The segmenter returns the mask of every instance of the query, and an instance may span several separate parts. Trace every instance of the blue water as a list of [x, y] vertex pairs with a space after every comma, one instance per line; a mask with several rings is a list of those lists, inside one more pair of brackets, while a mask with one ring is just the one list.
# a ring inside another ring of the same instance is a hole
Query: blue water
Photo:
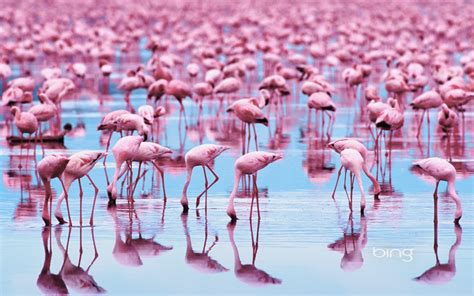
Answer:
[[[286, 100], [286, 116], [278, 123], [272, 114], [269, 128], [257, 126], [260, 149], [281, 152], [284, 156], [283, 160], [270, 165], [258, 174], [261, 219], [259, 224], [254, 213], [252, 224], [249, 218], [250, 199], [244, 191], [236, 201], [236, 210], [240, 218], [235, 226], [229, 225], [225, 210], [233, 182], [233, 163], [240, 154], [240, 123], [230, 115], [221, 114], [221, 121], [216, 121], [217, 100], [206, 101], [201, 123], [197, 125], [198, 107], [193, 101], [186, 99], [185, 105], [189, 129], [178, 132], [179, 107], [175, 99], [168, 99], [166, 106], [170, 113], [160, 120], [159, 143], [174, 150], [171, 160], [162, 160], [168, 198], [165, 205], [158, 175], [147, 174], [145, 184], [139, 183], [135, 196], [135, 213], [128, 209], [126, 198], [118, 199], [116, 211], [107, 209], [106, 178], [101, 162], [89, 173], [100, 189], [96, 210], [94, 227], [78, 227], [79, 190], [76, 182], [69, 191], [74, 227], [70, 228], [66, 225], [55, 225], [49, 230], [43, 227], [41, 213], [44, 191], [34, 170], [35, 158], [22, 159], [23, 169], [18, 169], [19, 146], [9, 147], [6, 142], [7, 129], [2, 125], [0, 165], [3, 180], [0, 184], [0, 290], [2, 295], [18, 294], [27, 295], [45, 292], [37, 283], [46, 258], [43, 243], [52, 248], [50, 272], [57, 275], [63, 269], [62, 279], [70, 294], [81, 293], [72, 283], [80, 277], [67, 275], [62, 247], [68, 246], [67, 255], [73, 265], [78, 265], [80, 243], [84, 246], [81, 267], [85, 270], [94, 258], [94, 242], [98, 254], [89, 271], [96, 284], [111, 294], [344, 294], [448, 294], [465, 295], [473, 293], [473, 181], [474, 163], [472, 157], [474, 146], [473, 134], [469, 127], [474, 125], [472, 106], [466, 111], [464, 141], [458, 131], [452, 141], [453, 162], [458, 170], [457, 191], [463, 202], [462, 231], [453, 226], [454, 202], [444, 194], [446, 185], [440, 185], [439, 222], [437, 232], [433, 223], [433, 181], [410, 169], [413, 160], [429, 156], [446, 157], [446, 142], [436, 127], [436, 111], [431, 112], [430, 139], [425, 125], [420, 143], [415, 137], [419, 115], [407, 110], [403, 130], [394, 136], [391, 171], [387, 168], [382, 184], [383, 190], [380, 201], [375, 201], [368, 195], [365, 219], [358, 213], [359, 191], [354, 189], [354, 214], [350, 215], [341, 181], [336, 194], [336, 202], [330, 198], [340, 164], [338, 155], [325, 147], [326, 141], [316, 134], [313, 115], [313, 130], [308, 133], [306, 97], [296, 94]], [[98, 99], [107, 97], [96, 91], [96, 86], [87, 85], [88, 92], [74, 95], [62, 105], [62, 123], [85, 123], [85, 131], [65, 138], [65, 149], [56, 149], [46, 146], [46, 154], [62, 152], [69, 154], [86, 149], [103, 149], [96, 127], [103, 115], [112, 110], [124, 108], [123, 95], [115, 88], [121, 76], [113, 75], [108, 100], [101, 106]], [[206, 143], [222, 143], [234, 147], [215, 161], [214, 167], [220, 179], [209, 191], [207, 213], [202, 202], [198, 214], [194, 208], [194, 197], [204, 188], [202, 170], [196, 167], [188, 193], [191, 207], [188, 216], [182, 216], [179, 200], [186, 175], [183, 158], [185, 152], [201, 142]], [[348, 99], [344, 87], [339, 84], [335, 99], [338, 108], [332, 138], [357, 137], [373, 150], [373, 145], [364, 116], [360, 115], [358, 102]], [[448, 263], [448, 253], [458, 237], [459, 247], [454, 251], [455, 271], [447, 282], [437, 285], [425, 284], [412, 280], [436, 264], [433, 241], [436, 231], [438, 237], [438, 255], [441, 263]], [[274, 283], [250, 284], [242, 279], [243, 274], [235, 271], [236, 262], [230, 238], [234, 226], [235, 242], [242, 264], [252, 264], [266, 274], [253, 270], [247, 278]], [[84, 220], [88, 221], [94, 190], [84, 178]], [[202, 265], [196, 269], [187, 240], [187, 232], [194, 252], [200, 253], [215, 244], [206, 256], [200, 254]], [[142, 90], [132, 93], [132, 103], [136, 110], [145, 103], [146, 92]], [[140, 232], [143, 238], [173, 249], [165, 250], [150, 241], [144, 243], [152, 252], [139, 251], [138, 241]], [[110, 179], [114, 171], [114, 161], [111, 155], [107, 160], [107, 174]], [[344, 245], [349, 255], [356, 254], [352, 264], [343, 260]], [[56, 197], [62, 192], [59, 182], [54, 179], [53, 186]], [[371, 190], [370, 181], [363, 179], [366, 190]], [[38, 146], [36, 160], [41, 160], [41, 150]], [[252, 234], [256, 243], [258, 233], [258, 249], [252, 242]], [[112, 144], [119, 138], [114, 134]]]

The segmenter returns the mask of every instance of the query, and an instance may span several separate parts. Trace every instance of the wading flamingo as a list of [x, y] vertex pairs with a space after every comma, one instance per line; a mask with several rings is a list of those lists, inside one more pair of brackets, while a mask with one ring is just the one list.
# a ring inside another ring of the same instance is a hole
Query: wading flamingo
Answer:
[[[131, 163], [135, 158], [138, 154], [139, 149], [140, 145], [143, 141], [143, 138], [139, 136], [125, 136], [117, 141], [112, 150], [115, 160], [116, 166], [112, 183], [107, 186], [107, 191], [109, 199], [109, 206], [113, 206], [116, 204], [117, 192], [116, 185], [119, 176], [122, 170], [122, 166], [124, 162], [127, 162], [127, 166], [131, 169]], [[132, 183], [131, 181], [128, 188], [131, 189]]]
[[447, 190], [449, 194], [454, 201], [456, 205], [456, 210], [454, 216], [454, 223], [458, 225], [462, 215], [462, 207], [461, 200], [457, 194], [455, 187], [456, 175], [456, 171], [453, 165], [446, 160], [441, 158], [435, 157], [430, 158], [422, 159], [415, 162], [412, 164], [420, 168], [426, 173], [431, 176], [436, 180], [436, 184], [434, 194], [433, 193], [434, 201], [435, 223], [437, 219], [437, 213], [438, 187], [440, 181], [447, 181]]
[[260, 170], [264, 168], [271, 163], [272, 163], [283, 158], [283, 156], [275, 153], [266, 152], [262, 151], [255, 151], [243, 155], [236, 160], [234, 166], [234, 182], [233, 189], [230, 195], [229, 199], [229, 203], [226, 211], [231, 220], [235, 222], [238, 219], [236, 213], [234, 205], [234, 201], [240, 181], [240, 177], [243, 175], [253, 175], [253, 188], [251, 209], [250, 214], [250, 219], [252, 215], [253, 201], [256, 194], [256, 200], [258, 212], [258, 218], [260, 219], [259, 203], [258, 194], [258, 190], [256, 180], [256, 173]]
[[[347, 138], [343, 138], [329, 143], [327, 146], [339, 154], [345, 149], [350, 148], [357, 150], [361, 155], [364, 161], [362, 168], [367, 177], [371, 180], [374, 188], [374, 198], [378, 199], [381, 189], [379, 184], [375, 177], [371, 174], [367, 166], [367, 155], [368, 151], [366, 147], [360, 142], [355, 139]], [[332, 194], [332, 198], [334, 199], [335, 193], [338, 183], [343, 166], [341, 166], [338, 171], [338, 174], [335, 186]], [[344, 188], [346, 188], [346, 173], [344, 179]]]
[[[64, 155], [56, 154], [45, 156], [39, 163], [38, 162], [37, 171], [44, 185], [45, 189], [45, 197], [44, 201], [42, 214], [42, 218], [46, 226], [50, 226], [51, 224], [52, 200], [51, 179], [58, 178], [60, 181], [64, 191], [67, 196], [67, 193], [63, 181], [61, 177], [70, 159]], [[66, 195], [66, 202], [69, 214], [69, 208], [68, 201]], [[49, 204], [49, 210], [48, 207], [48, 202]]]
[[[58, 199], [55, 211], [55, 216], [61, 225], [65, 223], [61, 210], [61, 204], [63, 199], [68, 198], [67, 194], [70, 187], [75, 180], [78, 180], [80, 192], [79, 194], [80, 204], [80, 214], [79, 223], [82, 227], [82, 201], [83, 193], [81, 181], [82, 177], [86, 176], [89, 180], [95, 191], [89, 224], [93, 226], [93, 218], [96, 199], [99, 190], [90, 176], [89, 173], [100, 159], [105, 156], [106, 152], [94, 151], [81, 151], [70, 156], [69, 161], [63, 173], [64, 191]], [[68, 210], [69, 226], [72, 227], [72, 221]]]
[[[226, 146], [211, 144], [204, 144], [195, 147], [188, 151], [185, 156], [186, 168], [187, 174], [185, 183], [183, 188], [181, 202], [183, 208], [183, 212], [187, 212], [189, 208], [188, 204], [187, 191], [189, 185], [191, 180], [193, 169], [196, 166], [200, 166], [202, 167], [205, 179], [205, 189], [197, 196], [196, 201], [196, 209], [199, 205], [201, 196], [207, 192], [219, 179], [218, 175], [215, 172], [210, 166], [211, 162], [215, 159], [222, 153], [231, 148]], [[215, 178], [213, 182], [209, 186], [206, 171], [206, 166], [211, 172]], [[207, 198], [206, 200], [206, 207], [207, 205]]]

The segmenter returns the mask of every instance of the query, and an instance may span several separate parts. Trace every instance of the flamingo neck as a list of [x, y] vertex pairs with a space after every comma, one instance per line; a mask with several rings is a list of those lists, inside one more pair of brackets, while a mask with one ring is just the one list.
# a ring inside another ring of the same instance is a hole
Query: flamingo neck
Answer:
[[238, 270], [240, 269], [242, 265], [238, 249], [237, 248], [234, 238], [234, 230], [229, 230], [229, 240], [231, 244], [234, 256], [234, 270]]
[[455, 218], [458, 218], [462, 216], [462, 208], [461, 201], [459, 197], [456, 192], [455, 185], [455, 177], [452, 179], [448, 180], [448, 184], [447, 189], [449, 194], [452, 198], [454, 201], [456, 205]]
[[231, 193], [229, 197], [228, 213], [229, 211], [229, 210], [235, 213], [234, 205], [234, 201], [238, 188], [240, 180], [240, 178], [242, 174], [240, 171], [241, 170], [236, 169], [235, 171], [234, 182], [233, 188]]

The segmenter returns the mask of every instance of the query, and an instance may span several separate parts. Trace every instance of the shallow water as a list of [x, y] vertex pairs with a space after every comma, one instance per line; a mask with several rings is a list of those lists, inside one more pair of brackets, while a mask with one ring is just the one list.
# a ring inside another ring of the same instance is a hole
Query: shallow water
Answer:
[[[159, 142], [174, 150], [172, 160], [162, 160], [168, 198], [165, 204], [158, 175], [147, 172], [145, 183], [136, 186], [134, 211], [128, 207], [126, 198], [118, 199], [116, 210], [107, 208], [106, 177], [101, 161], [91, 172], [91, 176], [100, 189], [93, 226], [79, 227], [79, 189], [77, 183], [70, 188], [73, 227], [55, 225], [50, 229], [42, 227], [41, 213], [44, 190], [34, 170], [35, 157], [21, 158], [23, 169], [18, 169], [20, 148], [6, 145], [7, 128], [3, 124], [0, 163], [3, 180], [0, 184], [1, 270], [1, 295], [50, 293], [67, 290], [73, 294], [84, 292], [92, 285], [97, 292], [102, 289], [112, 294], [172, 293], [177, 294], [288, 294], [341, 293], [372, 294], [473, 294], [473, 201], [474, 143], [472, 130], [474, 115], [471, 106], [465, 114], [465, 132], [457, 131], [451, 146], [453, 161], [458, 171], [457, 191], [463, 202], [462, 230], [453, 226], [454, 203], [445, 193], [445, 184], [440, 186], [438, 226], [433, 223], [433, 181], [411, 169], [412, 160], [428, 156], [447, 156], [446, 141], [436, 127], [436, 111], [431, 112], [430, 138], [425, 125], [421, 142], [415, 136], [419, 115], [407, 110], [404, 129], [393, 137], [392, 166], [384, 170], [381, 199], [376, 202], [368, 195], [366, 216], [361, 218], [358, 210], [360, 191], [354, 188], [354, 213], [350, 214], [341, 181], [334, 201], [330, 198], [339, 166], [339, 156], [325, 147], [327, 142], [315, 129], [308, 131], [306, 99], [302, 94], [287, 98], [285, 120], [277, 121], [272, 115], [269, 128], [257, 126], [260, 149], [284, 153], [283, 160], [270, 165], [258, 174], [261, 218], [259, 223], [254, 209], [252, 222], [249, 218], [250, 199], [247, 192], [242, 192], [235, 205], [240, 219], [236, 225], [229, 225], [225, 210], [233, 182], [233, 163], [240, 153], [240, 123], [222, 112], [220, 121], [215, 119], [218, 101], [206, 101], [199, 126], [197, 104], [185, 99], [189, 129], [178, 134], [179, 108], [174, 99], [167, 100], [166, 106], [170, 113], [160, 120]], [[124, 108], [123, 95], [114, 88], [120, 77], [113, 76], [108, 100], [98, 103], [104, 96], [90, 90], [62, 103], [62, 123], [84, 123], [84, 130], [77, 129], [74, 137], [66, 136], [64, 150], [46, 146], [45, 154], [61, 152], [70, 154], [85, 149], [105, 149], [95, 128], [103, 115], [112, 110]], [[196, 167], [188, 194], [191, 207], [188, 215], [181, 215], [180, 195], [185, 178], [183, 153], [201, 142], [224, 143], [234, 148], [216, 159], [214, 167], [220, 179], [208, 192], [207, 211], [203, 200], [198, 213], [194, 209], [194, 198], [204, 187], [202, 171]], [[359, 138], [372, 150], [373, 144], [357, 102], [341, 99], [347, 95], [343, 87], [339, 87], [335, 100], [338, 105], [332, 139], [350, 136]], [[435, 234], [438, 239], [438, 254], [441, 265], [450, 262], [454, 270], [442, 265], [436, 269], [444, 271], [422, 277], [429, 283], [413, 280], [437, 264], [433, 246]], [[84, 224], [88, 225], [94, 190], [84, 178]], [[134, 109], [145, 103], [145, 91], [137, 91], [131, 96]], [[114, 171], [113, 155], [107, 161], [107, 174], [110, 179]], [[55, 197], [61, 193], [60, 182], [53, 180]], [[36, 161], [41, 159], [41, 148], [37, 147]], [[369, 192], [371, 187], [366, 177], [363, 184]], [[96, 245], [98, 258], [93, 262]], [[75, 268], [79, 260], [82, 271]], [[92, 262], [88, 275], [84, 272]], [[112, 144], [119, 138], [114, 134]], [[80, 245], [84, 253], [80, 259]], [[62, 272], [63, 276], [51, 276]]]

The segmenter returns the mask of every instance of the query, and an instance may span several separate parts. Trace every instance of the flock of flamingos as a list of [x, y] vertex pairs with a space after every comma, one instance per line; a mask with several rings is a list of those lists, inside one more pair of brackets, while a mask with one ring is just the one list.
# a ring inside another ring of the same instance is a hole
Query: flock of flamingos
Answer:
[[[185, 153], [186, 177], [180, 202], [185, 213], [191, 207], [199, 207], [201, 199], [210, 189], [219, 179], [218, 170], [234, 170], [235, 180], [226, 211], [232, 222], [239, 219], [233, 204], [240, 184], [252, 184], [250, 219], [255, 205], [260, 220], [257, 172], [286, 156], [279, 153], [260, 150], [256, 125], [268, 126], [295, 115], [285, 112], [295, 96], [307, 101], [308, 127], [329, 147], [340, 155], [340, 166], [333, 196], [344, 168], [344, 189], [349, 174], [350, 193], [347, 204], [352, 212], [353, 184], [357, 183], [360, 194], [360, 214], [364, 215], [366, 195], [362, 180], [365, 175], [372, 182], [374, 200], [380, 195], [379, 169], [384, 161], [391, 165], [392, 137], [404, 126], [406, 113], [414, 111], [422, 114], [418, 124], [417, 137], [423, 137], [425, 120], [430, 123], [430, 113], [437, 112], [436, 119], [439, 127], [449, 140], [464, 127], [464, 113], [474, 96], [474, 42], [472, 8], [462, 9], [462, 2], [438, 7], [429, 6], [386, 4], [382, 10], [368, 1], [356, 1], [351, 4], [284, 4], [277, 1], [272, 5], [241, 8], [238, 4], [207, 6], [183, 5], [179, 8], [159, 4], [124, 4], [121, 11], [108, 2], [98, 4], [87, 1], [63, 14], [48, 10], [35, 10], [25, 1], [25, 9], [3, 9], [0, 13], [0, 39], [7, 40], [0, 45], [3, 115], [18, 132], [7, 137], [10, 144], [27, 144], [27, 153], [39, 153], [36, 148], [47, 142], [61, 142], [71, 129], [68, 125], [61, 127], [61, 102], [72, 99], [91, 79], [104, 95], [109, 91], [113, 77], [121, 79], [117, 87], [123, 94], [125, 108], [105, 114], [96, 130], [106, 138], [104, 151], [81, 151], [71, 155], [43, 153], [36, 169], [45, 187], [42, 217], [46, 226], [52, 225], [52, 179], [58, 179], [63, 189], [53, 213], [59, 223], [73, 225], [71, 218], [68, 191], [76, 180], [80, 188], [80, 225], [82, 225], [82, 183], [86, 178], [96, 191], [89, 223], [94, 224], [94, 207], [99, 189], [89, 174], [95, 166], [106, 166], [106, 158], [114, 157], [115, 173], [106, 188], [110, 207], [115, 206], [117, 198], [126, 198], [129, 205], [133, 205], [134, 192], [148, 165], [161, 174], [163, 198], [166, 199], [164, 170], [158, 162], [176, 152], [157, 143], [161, 118], [171, 115], [166, 106], [175, 104], [179, 109], [179, 133], [188, 129], [186, 106], [196, 104], [199, 110], [198, 121], [207, 102], [216, 102], [212, 116], [240, 121], [241, 149], [233, 167], [214, 168], [214, 160], [233, 147], [212, 142], [198, 145]], [[461, 198], [455, 192], [456, 171], [449, 159], [432, 157], [418, 160], [412, 164], [435, 179], [434, 205], [436, 213], [438, 184], [446, 180], [448, 193], [455, 203], [454, 223], [459, 224], [462, 214]], [[369, 150], [359, 138], [332, 139], [333, 124], [341, 103], [357, 105], [364, 117], [371, 136]], [[190, 206], [187, 194], [194, 169], [202, 169], [205, 177], [204, 189]], [[147, 93], [146, 105], [137, 106], [131, 93], [144, 88]], [[139, 55], [143, 48], [152, 55], [143, 65], [139, 60], [126, 61], [127, 56]], [[334, 81], [342, 81], [345, 91], [339, 94]], [[126, 189], [122, 197], [118, 191], [122, 178]], [[30, 66], [34, 62], [44, 66], [35, 72]], [[68, 218], [64, 218], [61, 207], [65, 200]], [[127, 61], [128, 70], [117, 66]]]

